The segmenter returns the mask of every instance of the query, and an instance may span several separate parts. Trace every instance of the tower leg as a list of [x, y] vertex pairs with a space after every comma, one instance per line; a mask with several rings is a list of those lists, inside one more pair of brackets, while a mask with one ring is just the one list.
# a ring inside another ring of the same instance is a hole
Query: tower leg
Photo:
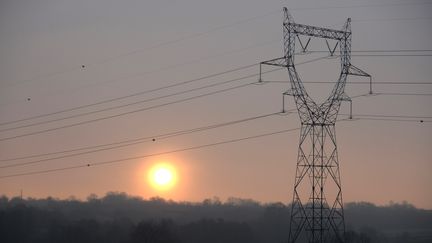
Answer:
[[300, 242], [318, 243], [329, 242], [344, 242], [345, 227], [344, 223], [343, 206], [339, 168], [337, 152], [335, 128], [334, 124], [309, 124], [302, 125], [301, 129], [293, 198], [291, 212], [291, 221], [289, 235], [289, 243]]

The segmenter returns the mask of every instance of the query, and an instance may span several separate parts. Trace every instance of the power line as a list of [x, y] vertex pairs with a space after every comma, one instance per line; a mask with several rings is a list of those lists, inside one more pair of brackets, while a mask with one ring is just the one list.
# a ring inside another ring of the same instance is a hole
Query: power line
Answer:
[[146, 48], [138, 49], [131, 51], [98, 61], [90, 63], [81, 64], [64, 70], [50, 73], [44, 74], [39, 75], [34, 78], [27, 79], [25, 80], [17, 81], [12, 85], [16, 85], [16, 83], [22, 83], [29, 82], [35, 80], [39, 80], [43, 78], [51, 77], [55, 76], [88, 68], [90, 66], [96, 66], [108, 63], [113, 61], [119, 59], [126, 57], [131, 56], [147, 51], [163, 47], [174, 44], [179, 42], [196, 38], [215, 32], [235, 26], [273, 15], [280, 12], [280, 10], [274, 10], [269, 12], [259, 15], [247, 18], [223, 25], [217, 26], [208, 30], [188, 35], [156, 44], [152, 46]]
[[[48, 132], [57, 130], [71, 127], [85, 124], [98, 121], [112, 118], [129, 114], [143, 111], [161, 107], [182, 102], [215, 94], [228, 91], [234, 89], [245, 87], [255, 83], [254, 81], [253, 83], [249, 83], [229, 88], [208, 93], [187, 98], [171, 102], [161, 104], [132, 111], [122, 113], [105, 117], [95, 119], [81, 122], [67, 125], [59, 127], [47, 129], [29, 133], [4, 138], [0, 138], [0, 141], [3, 141], [17, 138], [27, 136]], [[387, 93], [379, 92], [373, 94], [373, 96], [380, 95], [396, 95], [417, 96], [431, 96], [432, 94], [408, 93]], [[360, 95], [351, 97], [355, 98], [363, 96], [371, 96], [368, 94], [364, 94]], [[273, 69], [264, 73], [273, 72], [280, 69]], [[256, 74], [250, 75], [248, 77], [258, 76]]]
[[0, 129], [0, 132], [8, 131], [13, 130], [45, 124], [56, 122], [83, 116], [94, 114], [126, 107], [130, 106], [144, 103], [161, 99], [175, 96], [192, 92], [200, 90], [218, 86], [238, 81], [243, 80], [250, 77], [250, 75], [243, 77], [226, 81], [216, 83], [208, 85], [187, 90], [173, 93], [156, 97], [124, 104], [106, 108], [101, 109], [82, 113], [54, 119], [23, 125], [2, 129]]
[[431, 17], [397, 17], [395, 18], [377, 19], [352, 19], [353, 22], [370, 22], [393, 21], [402, 21], [406, 20], [410, 21], [417, 20], [428, 20], [432, 19]]
[[[28, 136], [61, 129], [80, 125], [102, 120], [107, 119], [142, 111], [157, 108], [168, 105], [178, 103], [189, 100], [226, 91], [247, 86], [253, 83], [248, 84], [242, 85], [218, 91], [212, 92], [202, 95], [195, 96], [175, 101], [135, 110], [114, 115], [109, 116], [86, 121], [76, 123], [54, 128], [47, 129], [39, 131], [4, 138], [0, 138], [0, 141], [3, 141], [21, 137]], [[114, 109], [148, 101], [153, 100], [159, 99], [176, 95], [194, 91], [205, 88], [212, 87], [217, 85], [224, 84], [230, 82], [252, 77], [258, 75], [255, 74], [240, 78], [206, 86], [197, 88], [159, 97], [154, 98], [147, 100], [132, 103], [123, 105], [85, 113], [67, 117], [46, 121], [35, 123], [17, 127], [0, 130], [1, 131], [6, 131], [48, 123], [63, 120], [85, 115], [87, 115]], [[375, 95], [395, 95], [418, 96], [431, 96], [432, 94], [408, 93], [375, 93]], [[303, 64], [318, 60], [318, 59], [314, 59], [301, 63]], [[264, 73], [272, 72], [280, 69], [275, 69]], [[263, 81], [266, 82], [278, 82], [276, 81]]]
[[[136, 73], [130, 75], [126, 75], [115, 79], [104, 80], [75, 88], [71, 91], [70, 89], [66, 90], [62, 90], [61, 92], [55, 92], [53, 96], [58, 96], [63, 93], [67, 92], [69, 94], [76, 92], [84, 88], [95, 87], [93, 86], [109, 83], [121, 81], [127, 79], [135, 78], [146, 75], [146, 74], [155, 73], [175, 68], [182, 66], [199, 62], [217, 57], [224, 56], [230, 54], [239, 52], [260, 46], [266, 45], [275, 42], [275, 40], [270, 40], [272, 41], [268, 41], [241, 48], [236, 49], [225, 52], [218, 53], [214, 55], [207, 56], [183, 62], [165, 66], [157, 69]], [[1, 104], [0, 105], [9, 105], [14, 103], [23, 102], [21, 101], [14, 102], [10, 102]], [[45, 97], [52, 94], [48, 93], [43, 95]]]
[[121, 113], [100, 118], [84, 121], [53, 128], [46, 129], [28, 133], [18, 135], [4, 138], [0, 138], [0, 141], [4, 141], [33, 135], [49, 132], [72, 127], [99, 121], [113, 118], [131, 114], [148, 110], [162, 107], [183, 102], [216, 94], [228, 91], [245, 87], [253, 84], [252, 82], [228, 88], [207, 93], [186, 98], [178, 100], [157, 105], [152, 106], [131, 111]]
[[[253, 67], [258, 64], [251, 64], [236, 68], [209, 75], [194, 79], [188, 80], [181, 82], [153, 89], [147, 90], [142, 91], [127, 95], [105, 100], [99, 101], [97, 102], [61, 110], [34, 116], [15, 120], [6, 122], [0, 123], [0, 126], [40, 118], [59, 114], [77, 110], [90, 107], [121, 100], [150, 93], [183, 85], [199, 81], [233, 72], [239, 71], [245, 69]], [[432, 51], [432, 50], [428, 49], [404, 49], [398, 50], [392, 49], [394, 50], [360, 50], [356, 51], [354, 50], [351, 52], [428, 52]], [[329, 51], [322, 51], [317, 50], [313, 51], [308, 51], [305, 53], [326, 53]]]
[[[373, 84], [386, 85], [431, 85], [432, 83], [432, 82], [377, 82], [373, 81]], [[357, 83], [357, 82], [349, 82], [352, 83]], [[358, 84], [359, 83], [361, 82], [358, 82]]]
[[[154, 45], [146, 48], [138, 49], [134, 50], [111, 57], [107, 58], [103, 60], [90, 63], [82, 64], [62, 70], [50, 73], [42, 74], [34, 76], [36, 77], [14, 82], [22, 83], [51, 77], [84, 69], [90, 66], [95, 66], [100, 65], [111, 62], [115, 60], [134, 55], [150, 50], [174, 44], [178, 42], [195, 38], [199, 37], [238, 25], [252, 21], [272, 15], [280, 12], [280, 10], [274, 10], [261, 15], [254, 16], [252, 17], [237, 21], [224, 25], [217, 26], [209, 30], [196, 33], [188, 35], [178, 38], [170, 40], [160, 43]], [[337, 6], [317, 7], [313, 7], [293, 8], [291, 9], [297, 11], [312, 10], [338, 9], [340, 8], [360, 8], [371, 7], [394, 6], [417, 5], [424, 5], [431, 4], [427, 2], [425, 3], [405, 3], [383, 4], [371, 4], [367, 5], [347, 6]], [[418, 17], [414, 18], [401, 18], [379, 19], [354, 19], [353, 21], [359, 22], [364, 21], [381, 21], [402, 20], [425, 19], [429, 19], [429, 17]]]
[[371, 4], [344, 6], [336, 6], [316, 7], [307, 7], [295, 8], [291, 8], [290, 11], [292, 10], [296, 11], [313, 10], [319, 10], [338, 9], [343, 9], [360, 8], [379, 7], [401, 6], [421, 5], [428, 5], [432, 4], [431, 2], [423, 2], [419, 3], [397, 3], [377, 4]]
[[[375, 85], [432, 85], [432, 81], [430, 82], [407, 82], [381, 81], [373, 81], [374, 86]], [[328, 81], [303, 81], [303, 83], [320, 84], [333, 84], [336, 82]], [[266, 83], [290, 83], [290, 81], [274, 80], [264, 80], [261, 82]], [[348, 81], [347, 84], [355, 84], [370, 85], [370, 83], [369, 82], [359, 81]]]
[[[241, 119], [228, 122], [204, 126], [196, 128], [184, 130], [151, 136], [144, 137], [106, 144], [86, 147], [77, 149], [73, 149], [56, 152], [34, 155], [20, 157], [0, 160], [1, 161], [11, 161], [32, 158], [71, 152], [86, 150], [94, 148], [98, 148], [98, 149], [76, 153], [49, 158], [40, 159], [21, 163], [10, 164], [6, 165], [0, 166], [0, 168], [8, 168], [40, 163], [43, 162], [65, 158], [73, 157], [86, 154], [115, 149], [147, 142], [166, 139], [178, 136], [219, 128], [233, 125], [241, 123], [269, 117], [281, 113], [279, 112], [275, 112], [267, 114]], [[99, 148], [104, 147], [106, 148]]]
[[[406, 50], [394, 51], [385, 51], [373, 50], [369, 51], [365, 50], [361, 50], [363, 51], [353, 51], [351, 52], [364, 53], [372, 53], [370, 54], [353, 54], [350, 56], [363, 57], [427, 57], [432, 56], [432, 54], [419, 54], [416, 52], [431, 52], [431, 50], [426, 50], [410, 51]], [[327, 53], [330, 51], [326, 50], [328, 51], [305, 51], [304, 54], [313, 53]], [[378, 54], [381, 53], [393, 53], [391, 52], [398, 53], [404, 53], [402, 54]], [[330, 57], [338, 57], [341, 55], [334, 55]], [[410, 53], [410, 52], [414, 52], [415, 53]]]
[[15, 123], [26, 121], [39, 118], [55, 115], [68, 112], [86, 108], [99, 105], [130, 98], [159, 91], [192, 83], [215, 77], [234, 72], [250, 68], [255, 66], [259, 64], [250, 64], [247, 65], [208, 75], [201, 77], [188, 80], [156, 88], [142, 91], [123, 96], [118, 97], [104, 100], [93, 103], [88, 104], [69, 108], [57, 111], [24, 118], [19, 119], [6, 122], [0, 123], [0, 126]]
[[[428, 57], [432, 56], [432, 54], [353, 54], [350, 56], [361, 57]], [[331, 57], [338, 57], [341, 55], [334, 55]], [[317, 52], [327, 52], [325, 51], [314, 51]]]
[[[104, 117], [94, 119], [75, 123], [58, 127], [22, 134], [4, 138], [0, 138], [0, 141], [10, 140], [22, 137], [44, 133], [66, 128], [77, 126], [90, 123], [122, 116], [144, 111], [161, 107], [173, 104], [175, 104], [191, 100], [207, 96], [220, 93], [229, 91], [235, 89], [241, 88], [257, 83], [256, 82], [248, 83], [228, 88], [207, 93], [186, 98], [178, 100], [165, 103], [143, 108], [121, 113]], [[298, 64], [298, 65], [305, 64], [317, 61], [323, 59], [328, 58], [325, 56], [306, 61]], [[235, 79], [233, 80], [238, 80], [245, 79], [258, 76], [259, 74], [250, 75]], [[261, 73], [268, 73], [280, 70], [283, 68], [277, 68], [272, 70]]]
[[[168, 138], [206, 130], [212, 129], [244, 122], [266, 117], [277, 114], [279, 113], [272, 113], [255, 117], [247, 118], [239, 120], [218, 124], [212, 125], [191, 129], [168, 133], [165, 134], [139, 138], [105, 144], [96, 145], [73, 149], [54, 152], [32, 155], [12, 158], [6, 159], [1, 159], [0, 161], [12, 161], [33, 158], [41, 157], [51, 155], [62, 154], [66, 153], [92, 149], [97, 149], [73, 154], [69, 155], [64, 155], [52, 158], [47, 158], [29, 162], [15, 164], [11, 165], [1, 166], [0, 168], [16, 167], [17, 166], [30, 164], [52, 160], [75, 156], [102, 151], [129, 146], [150, 141], [155, 141], [156, 137], [159, 140]], [[361, 95], [353, 96], [353, 98], [357, 98], [366, 95], [362, 94]], [[295, 109], [285, 111], [292, 113]], [[102, 147], [113, 146], [106, 148]]]
[[[263, 14], [237, 21], [224, 25], [217, 26], [207, 31], [204, 31], [188, 35], [175, 39], [170, 40], [160, 43], [154, 45], [146, 48], [138, 49], [134, 50], [111, 57], [107, 58], [103, 60], [90, 63], [82, 64], [62, 70], [50, 73], [43, 74], [37, 75], [35, 77], [19, 81], [14, 82], [13, 86], [17, 83], [23, 83], [41, 79], [46, 78], [52, 77], [63, 74], [73, 72], [87, 68], [90, 66], [95, 66], [100, 65], [111, 62], [115, 60], [134, 55], [150, 50], [155, 49], [169, 45], [175, 44], [175, 43], [199, 37], [215, 32], [258, 19], [267, 17], [271, 15], [276, 14], [280, 12], [280, 10], [275, 10]], [[325, 9], [346, 8], [371, 7], [403, 5], [408, 5], [429, 4], [431, 3], [397, 3], [395, 4], [387, 4], [381, 5], [373, 4], [369, 5], [349, 6], [341, 6], [319, 7], [313, 7], [293, 8], [292, 10], [300, 11], [309, 10], [321, 10]], [[376, 21], [399, 20], [404, 18], [393, 18], [391, 19], [360, 19], [352, 20], [357, 22], [366, 21]], [[429, 19], [428, 17], [422, 18], [417, 17], [415, 18], [405, 18], [406, 20], [419, 19]]]
[[[200, 149], [232, 143], [265, 137], [295, 131], [300, 129], [299, 127], [295, 128], [288, 129], [267, 133], [251, 136], [218, 142], [195, 146], [179, 149], [156, 153], [149, 154], [138, 156], [130, 157], [119, 159], [105, 161], [90, 163], [65, 167], [53, 168], [55, 169], [38, 170], [27, 172], [11, 174], [0, 176], [0, 179], [33, 175], [50, 173], [70, 170], [89, 167], [102, 166], [116, 163], [120, 163], [133, 160], [163, 155]], [[341, 119], [338, 121], [347, 121], [370, 120], [375, 120], [379, 121], [383, 120], [390, 121], [409, 122], [413, 122], [415, 120], [409, 120], [385, 118], [382, 119], [378, 118], [357, 118], [353, 119]], [[432, 122], [428, 120], [426, 121], [420, 120], [420, 122]]]
[[[238, 120], [195, 128], [168, 133], [153, 136], [149, 136], [112, 143], [86, 147], [75, 149], [61, 151], [41, 154], [26, 156], [0, 160], [1, 161], [11, 161], [32, 158], [58, 154], [86, 150], [96, 148], [98, 149], [82, 152], [66, 155], [56, 156], [58, 157], [47, 158], [31, 161], [0, 166], [0, 168], [7, 168], [33, 164], [65, 158], [73, 157], [81, 155], [114, 149], [139, 144], [151, 141], [160, 140], [183, 135], [189, 134], [236, 124], [254, 120], [264, 118], [278, 114], [282, 112], [275, 112], [267, 114]], [[365, 114], [354, 114], [352, 119], [371, 120], [385, 120], [400, 121], [423, 122], [431, 122], [423, 119], [432, 119], [430, 116], [419, 116], [397, 115], [387, 115]], [[292, 114], [295, 109], [285, 111], [289, 114]], [[353, 97], [354, 99], [365, 95], [358, 95]], [[112, 146], [107, 148], [99, 148], [102, 147], [106, 147], [108, 146]], [[348, 116], [350, 114], [339, 114]], [[371, 117], [374, 119], [369, 119]]]
[[[134, 110], [94, 119], [75, 123], [55, 128], [48, 129], [30, 133], [20, 135], [7, 138], [0, 138], [0, 141], [26, 136], [57, 130], [80, 125], [113, 118], [131, 114], [144, 111], [158, 108], [187, 101], [194, 99], [203, 97], [228, 91], [235, 89], [242, 88], [254, 84], [255, 82], [232, 87], [203, 94], [181, 99], [174, 101], [164, 103]], [[5, 129], [0, 131], [4, 131], [37, 125], [68, 119], [80, 116], [101, 112], [101, 110], [95, 111], [94, 111], [62, 118], [55, 119], [34, 124], [25, 125], [17, 128]], [[222, 84], [220, 83], [214, 84], [203, 87], [192, 89], [194, 90], [188, 90], [160, 97], [156, 97], [145, 101], [155, 100], [184, 93], [195, 91], [199, 89], [206, 88]], [[248, 78], [257, 76], [257, 74], [254, 74], [238, 78], [223, 82], [223, 84], [236, 81], [243, 80]], [[107, 108], [102, 110], [103, 111], [109, 110], [113, 108]], [[127, 104], [121, 106], [127, 106]], [[271, 72], [276, 70], [272, 70]]]
[[[82, 64], [78, 66], [63, 70], [47, 74], [39, 75], [33, 78], [27, 79], [20, 82], [28, 82], [33, 80], [38, 79], [44, 78], [79, 70], [94, 65], [100, 65], [121, 58], [133, 55], [144, 51], [153, 49], [176, 43], [181, 41], [198, 37], [220, 30], [224, 29], [258, 19], [281, 12], [278, 10], [276, 11], [272, 11], [267, 13], [242, 20], [237, 21], [226, 25], [222, 25], [211, 29], [210, 30], [197, 33], [175, 39], [160, 43], [150, 47], [136, 50], [125, 53], [112, 57], [108, 58], [104, 60], [84, 65]], [[431, 4], [429, 3], [397, 3], [395, 4], [389, 4], [379, 5], [375, 4], [371, 5], [347, 6], [339, 6], [320, 8], [295, 8], [292, 10], [306, 10], [321, 9], [344, 8], [371, 7], [386, 6], [409, 5], [416, 5]], [[353, 21], [380, 21], [403, 20], [430, 19], [429, 17], [417, 17], [415, 18], [401, 18], [379, 19], [358, 19]]]
[[[196, 98], [203, 97], [203, 95], [200, 95], [192, 97], [172, 102], [170, 102], [158, 105], [137, 110], [131, 111], [110, 116], [91, 120], [77, 123], [55, 128], [48, 129], [40, 131], [23, 134], [11, 137], [4, 138], [0, 138], [0, 142], [1, 141], [32, 135], [56, 130], [65, 128], [84, 124], [92, 122], [111, 118], [133, 113], [145, 110], [152, 109], [171, 104], [177, 103]], [[74, 117], [96, 113], [102, 111], [93, 111], [86, 113], [72, 116], [72, 117], [61, 118], [53, 120], [41, 122], [36, 124], [31, 124], [19, 127], [7, 129], [1, 131], [16, 129], [45, 123], [67, 119]], [[381, 93], [379, 94], [386, 95], [431, 95], [431, 94], [395, 93]], [[319, 60], [325, 58], [324, 56], [319, 58], [310, 60], [299, 64], [303, 64], [308, 63]], [[243, 79], [255, 76], [257, 75], [256, 74], [243, 77], [239, 79]], [[227, 91], [233, 89], [231, 88], [227, 89], [220, 91], [216, 91], [216, 93]], [[112, 109], [119, 108], [119, 107], [109, 108], [101, 110], [104, 111]], [[210, 87], [208, 86], [204, 87], [193, 89], [194, 90]], [[204, 96], [208, 95], [214, 94], [214, 92], [210, 92], [212, 93], [204, 94]], [[175, 93], [167, 96], [171, 96], [179, 94], [179, 93]], [[275, 69], [267, 72], [273, 72], [279, 69]], [[230, 82], [234, 80], [224, 81], [223, 83]], [[219, 84], [213, 84], [209, 86], [215, 86]], [[190, 92], [192, 91], [184, 91], [180, 93]], [[120, 106], [121, 107], [128, 106], [128, 104]], [[233, 69], [225, 72], [229, 72], [236, 69]], [[256, 65], [248, 65], [248, 67]], [[158, 99], [157, 97], [151, 100]], [[239, 80], [238, 78], [233, 81]], [[145, 102], [144, 100], [139, 102]], [[240, 88], [238, 87], [232, 87], [235, 88]], [[242, 88], [244, 85], [241, 85]], [[246, 86], [250, 84], [246, 84]], [[190, 81], [184, 81], [189, 82]]]
[[409, 93], [387, 92], [378, 92], [377, 94], [381, 95], [392, 96], [432, 96], [432, 93]]
[[[146, 72], [139, 74], [138, 75], [140, 75], [150, 73], [157, 71], [160, 71], [176, 67], [182, 65], [193, 63], [197, 61], [199, 61], [203, 59], [207, 59], [213, 57], [215, 56], [210, 56], [211, 57], [200, 58], [195, 60], [182, 63], [158, 69], [158, 70]], [[261, 43], [256, 45], [231, 51], [229, 52], [228, 53], [235, 52], [240, 51], [258, 46], [263, 44], [263, 43]], [[228, 54], [227, 53], [223, 53], [222, 55]], [[61, 73], [63, 72], [58, 72], [54, 74]], [[218, 55], [214, 55], [216, 56], [220, 56], [220, 55], [219, 53]], [[276, 14], [279, 11], [275, 11]], [[253, 19], [257, 17], [254, 17], [250, 19]], [[78, 68], [76, 68], [72, 70], [76, 70]], [[113, 81], [118, 81], [116, 80], [110, 80]], [[425, 56], [427, 55], [423, 55], [421, 56]], [[133, 75], [136, 76], [138, 76], [137, 75]], [[274, 41], [269, 41], [272, 42]], [[128, 78], [127, 76], [126, 78]]]
[[432, 56], [432, 54], [355, 54], [351, 56], [362, 57], [428, 57]]
[[432, 120], [414, 119], [404, 119], [386, 118], [354, 118], [352, 119], [362, 120], [379, 121], [384, 121], [401, 122], [407, 122], [424, 123], [431, 123], [432, 121]]
[[[387, 115], [369, 114], [353, 114], [353, 117], [370, 117], [387, 118], [402, 118], [419, 119], [432, 119], [432, 116], [420, 116], [400, 115]], [[347, 114], [340, 114], [343, 115], [349, 115]]]
[[113, 160], [104, 161], [84, 164], [72, 166], [55, 168], [56, 169], [39, 170], [28, 172], [21, 173], [11, 174], [0, 176], [0, 179], [22, 176], [50, 173], [55, 172], [75, 169], [89, 167], [100, 166], [129, 161], [139, 159], [169, 154], [194, 150], [200, 149], [232, 143], [253, 139], [265, 137], [299, 130], [299, 128], [291, 128], [293, 129], [288, 129], [267, 133], [251, 136], [218, 142], [201, 145], [179, 149], [162, 152], [143, 155]]
[[[381, 49], [383, 50], [375, 49], [366, 50], [368, 49], [363, 49], [361, 50], [351, 50], [352, 53], [365, 53], [363, 52], [370, 53], [386, 53], [393, 52], [397, 53], [412, 52], [432, 52], [432, 49]], [[307, 53], [321, 53], [325, 52], [327, 53], [330, 51], [326, 50], [312, 50], [304, 52]]]
[[69, 108], [57, 111], [29, 117], [11, 121], [0, 123], [0, 125], [6, 125], [19, 122], [50, 116], [68, 112], [90, 107], [121, 100], [150, 93], [183, 85], [215, 77], [234, 72], [253, 67], [258, 64], [251, 64], [243, 66], [216, 73], [188, 80], [160, 87], [148, 90], [146, 90], [119, 97], [104, 100], [93, 103], [88, 104]]
[[[218, 127], [222, 126], [222, 124], [217, 124], [219, 125], [214, 125], [206, 127], [192, 129], [190, 130], [184, 130], [172, 133], [161, 135], [157, 135], [148, 137], [144, 137], [133, 139], [117, 142], [115, 142], [90, 146], [79, 148], [59, 151], [47, 153], [32, 155], [19, 157], [4, 159], [0, 159], [0, 161], [12, 161], [46, 156], [66, 153], [98, 148], [128, 143], [128, 144], [133, 145], [134, 142], [136, 142], [149, 139], [153, 139], [163, 137], [163, 138], [167, 137], [171, 135], [177, 135], [177, 134], [181, 135], [186, 134], [193, 131], [202, 131], [201, 129], [205, 130], [204, 128], [212, 129]], [[277, 113], [271, 113], [268, 115], [266, 115], [239, 120], [226, 123], [222, 123], [225, 125], [252, 120], [263, 117], [266, 117], [272, 114], [279, 114]], [[369, 94], [362, 94], [358, 95], [352, 96], [353, 99], [366, 96], [372, 96]], [[292, 109], [284, 111], [291, 114], [295, 109]], [[377, 93], [373, 95], [378, 95]]]
[[134, 55], [138, 53], [162, 47], [173, 44], [179, 42], [192, 39], [206, 35], [211, 33], [214, 32], [232, 27], [238, 25], [256, 20], [262, 18], [269, 17], [267, 16], [273, 15], [280, 12], [280, 10], [274, 10], [269, 12], [241, 20], [233, 22], [228, 24], [222, 25], [212, 28], [209, 29], [209, 30], [196, 33], [188, 35], [175, 39], [166, 41], [147, 48], [135, 50], [127, 53], [116, 56], [117, 57], [107, 58], [106, 60], [96, 63], [97, 64], [103, 64], [119, 58]]

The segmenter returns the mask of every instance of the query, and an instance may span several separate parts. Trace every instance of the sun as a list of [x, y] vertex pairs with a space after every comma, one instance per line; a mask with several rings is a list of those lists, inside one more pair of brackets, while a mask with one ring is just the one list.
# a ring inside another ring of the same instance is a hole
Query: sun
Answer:
[[174, 167], [172, 165], [165, 163], [159, 163], [161, 164], [157, 164], [150, 169], [148, 174], [148, 178], [150, 183], [155, 189], [163, 191], [171, 189], [176, 183], [177, 179], [176, 171]]

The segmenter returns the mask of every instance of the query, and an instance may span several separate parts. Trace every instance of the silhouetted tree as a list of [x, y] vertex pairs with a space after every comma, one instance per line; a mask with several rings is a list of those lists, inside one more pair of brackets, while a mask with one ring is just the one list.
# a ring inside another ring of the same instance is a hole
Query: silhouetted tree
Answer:
[[[135, 243], [194, 243], [198, 242], [215, 243], [245, 242], [250, 243], [277, 243], [286, 242], [288, 235], [290, 212], [290, 205], [276, 203], [264, 205], [249, 199], [232, 198], [224, 202], [217, 198], [205, 200], [201, 203], [176, 202], [159, 198], [144, 199], [130, 196], [124, 193], [112, 192], [101, 198], [91, 194], [85, 202], [72, 197], [62, 200], [49, 197], [45, 199], [22, 198], [16, 197], [11, 199], [0, 195], [0, 243], [70, 243], [74, 242]], [[348, 203], [344, 208], [348, 227], [346, 238], [348, 243], [432, 243], [432, 210], [418, 209], [407, 203], [379, 206], [369, 203]]]
[[251, 243], [258, 242], [253, 232], [247, 223], [227, 222], [222, 219], [203, 219], [196, 222], [191, 223], [181, 227], [181, 238], [183, 242], [194, 243], [199, 243], [203, 242], [210, 243], [238, 243], [245, 242]]
[[179, 242], [179, 239], [175, 236], [174, 229], [174, 225], [172, 221], [168, 220], [163, 220], [159, 222], [149, 221], [143, 221], [139, 223], [135, 226], [133, 232], [132, 230], [130, 242], [133, 243], [168, 243]]

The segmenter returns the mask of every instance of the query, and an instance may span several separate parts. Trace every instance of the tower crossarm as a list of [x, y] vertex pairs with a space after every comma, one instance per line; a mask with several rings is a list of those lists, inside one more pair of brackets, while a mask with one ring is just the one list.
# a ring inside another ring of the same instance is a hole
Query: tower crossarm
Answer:
[[307, 25], [294, 23], [292, 22], [286, 22], [288, 23], [284, 23], [284, 26], [290, 29], [291, 32], [298, 35], [302, 35], [321, 38], [339, 40], [339, 41], [344, 39], [348, 37], [347, 36], [351, 35], [351, 32], [349, 32], [341, 30], [336, 30], [325, 28]]
[[356, 76], [371, 77], [371, 75], [358, 68], [351, 64], [349, 67], [348, 72], [347, 74], [351, 75]]
[[[372, 93], [372, 80], [371, 75], [351, 64], [351, 19], [348, 18], [342, 29], [337, 30], [295, 23], [287, 8], [284, 8], [283, 37], [284, 56], [266, 61], [260, 63], [260, 69], [259, 82], [263, 82], [262, 77], [262, 65], [268, 65], [286, 68], [288, 73], [290, 86], [287, 91], [283, 93], [282, 103], [285, 104], [284, 95], [293, 96], [301, 124], [299, 144], [293, 198], [291, 205], [291, 214], [288, 243], [306, 242], [311, 243], [345, 243], [345, 228], [341, 184], [336, 139], [336, 132], [335, 127], [340, 107], [342, 102], [350, 102], [350, 111], [352, 107], [352, 100], [345, 92], [346, 80], [350, 75], [368, 77], [370, 80], [370, 93]], [[302, 52], [305, 52], [311, 38], [325, 38], [331, 56], [338, 47], [340, 54], [340, 74], [327, 98], [321, 103], [315, 102], [305, 88], [296, 67], [295, 60], [296, 53], [295, 45], [296, 41], [300, 42]], [[334, 48], [330, 48], [327, 39], [335, 40], [337, 42]], [[301, 41], [300, 34], [309, 38], [304, 46]], [[324, 188], [330, 188], [330, 193]]]
[[287, 67], [286, 59], [285, 55], [284, 57], [281, 57], [273, 59], [266, 61], [261, 62], [260, 65], [264, 65], [263, 64], [267, 65], [283, 67]]

